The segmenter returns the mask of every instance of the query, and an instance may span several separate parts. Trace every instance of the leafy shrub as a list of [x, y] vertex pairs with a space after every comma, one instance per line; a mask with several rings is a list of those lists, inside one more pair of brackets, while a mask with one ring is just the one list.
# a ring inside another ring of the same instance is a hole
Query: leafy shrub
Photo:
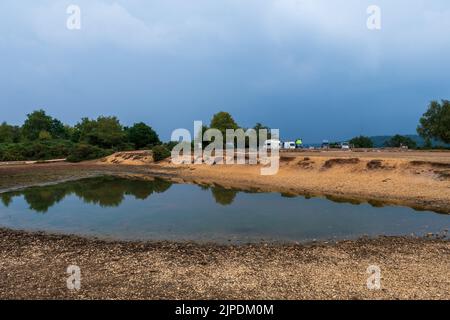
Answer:
[[359, 137], [355, 137], [349, 141], [350, 145], [354, 146], [356, 148], [373, 148], [373, 142], [369, 137], [363, 136], [357, 136]]
[[134, 144], [125, 142], [117, 146], [116, 151], [131, 151], [136, 150]]
[[37, 160], [45, 160], [59, 158], [67, 158], [73, 147], [73, 143], [65, 140], [53, 140], [49, 141], [41, 141], [17, 143], [6, 143], [0, 144], [0, 161], [14, 161]]
[[85, 144], [77, 144], [73, 149], [67, 158], [67, 161], [72, 162], [80, 162], [80, 161], [96, 159], [104, 157], [114, 152], [112, 150], [104, 149], [100, 148], [96, 146]]
[[158, 146], [153, 147], [152, 151], [152, 155], [155, 162], [160, 161], [167, 158], [171, 155], [171, 153], [168, 148], [162, 145], [158, 145]]
[[391, 139], [386, 142], [385, 143], [385, 147], [391, 147], [396, 148], [404, 146], [406, 146], [410, 149], [414, 149], [417, 148], [417, 145], [415, 141], [408, 137], [399, 135], [398, 134], [394, 136]]
[[47, 131], [43, 130], [39, 132], [38, 140], [50, 140], [52, 139], [51, 134]]
[[161, 143], [157, 134], [151, 127], [142, 122], [136, 123], [130, 128], [126, 128], [127, 137], [128, 141], [132, 143], [135, 149], [140, 149], [160, 144]]
[[176, 141], [170, 141], [168, 142], [163, 144], [165, 147], [171, 151], [172, 151], [172, 149], [180, 142]]
[[0, 161], [18, 161], [25, 160], [23, 154], [23, 144], [19, 144], [15, 145], [16, 144], [2, 143], [4, 144], [0, 144]]

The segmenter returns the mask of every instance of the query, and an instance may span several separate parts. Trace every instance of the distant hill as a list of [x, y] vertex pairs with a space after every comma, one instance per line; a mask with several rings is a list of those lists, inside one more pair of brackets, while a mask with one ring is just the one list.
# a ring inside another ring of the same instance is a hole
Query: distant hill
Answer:
[[[385, 146], [384, 144], [394, 136], [392, 135], [387, 135], [383, 136], [372, 136], [368, 137], [372, 140], [375, 148], [380, 148]], [[420, 147], [424, 146], [425, 142], [423, 138], [418, 135], [402, 135], [411, 138], [412, 140], [416, 142], [417, 146]], [[446, 144], [440, 141], [434, 140], [432, 140], [432, 145], [435, 147], [445, 147], [450, 148], [450, 144]], [[310, 147], [308, 146], [317, 147], [315, 148], [320, 147], [322, 143], [316, 143], [318, 142], [314, 143], [306, 143], [305, 142], [304, 147]], [[347, 139], [349, 140], [336, 140], [336, 142], [350, 141], [352, 139]], [[330, 142], [335, 142], [334, 140], [330, 140]]]
[[[385, 143], [386, 142], [394, 136], [372, 136], [370, 138], [374, 144], [374, 147], [383, 147]], [[425, 142], [423, 138], [418, 135], [403, 135], [410, 138], [416, 142], [417, 146], [422, 147], [425, 143]], [[444, 143], [436, 140], [432, 140], [433, 147], [434, 146], [443, 146], [450, 147], [450, 145]]]

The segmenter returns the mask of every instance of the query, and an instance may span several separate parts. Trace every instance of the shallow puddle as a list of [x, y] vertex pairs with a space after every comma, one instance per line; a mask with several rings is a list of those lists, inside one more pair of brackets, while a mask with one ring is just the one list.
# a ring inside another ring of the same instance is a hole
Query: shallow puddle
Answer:
[[343, 202], [339, 199], [310, 198], [272, 193], [256, 193], [227, 189], [217, 186], [204, 186], [174, 183], [158, 179], [154, 181], [133, 180], [114, 177], [101, 177], [84, 179], [50, 186], [30, 188], [0, 195], [0, 226], [16, 229], [35, 230], [93, 236], [126, 240], [187, 240], [223, 243], [238, 243], [268, 241], [299, 241], [349, 239], [363, 236], [424, 234], [442, 232], [450, 226], [450, 215], [415, 210], [410, 208], [349, 203]]

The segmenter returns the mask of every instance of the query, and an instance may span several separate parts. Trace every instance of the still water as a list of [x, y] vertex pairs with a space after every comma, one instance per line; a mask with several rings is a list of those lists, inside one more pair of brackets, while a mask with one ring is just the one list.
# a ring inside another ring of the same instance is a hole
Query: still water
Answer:
[[36, 230], [94, 236], [102, 238], [129, 240], [188, 240], [224, 243], [229, 242], [240, 243], [260, 241], [299, 241], [357, 238], [361, 236], [425, 234], [429, 232], [442, 232], [450, 226], [450, 215], [415, 210], [407, 207], [383, 207], [366, 203], [358, 204], [320, 198], [294, 197], [277, 193], [255, 193], [225, 189], [219, 186], [205, 186], [173, 183], [164, 180], [147, 181], [108, 177], [85, 179], [48, 186], [36, 187], [0, 194], [0, 226], [16, 229]]

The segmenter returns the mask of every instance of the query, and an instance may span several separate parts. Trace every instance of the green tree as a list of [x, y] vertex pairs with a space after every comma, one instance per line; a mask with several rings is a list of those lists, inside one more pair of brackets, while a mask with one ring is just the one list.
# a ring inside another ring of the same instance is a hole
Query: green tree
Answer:
[[51, 124], [50, 130], [49, 132], [53, 138], [64, 139], [69, 139], [70, 137], [70, 127], [63, 124], [60, 120], [53, 118]]
[[60, 120], [47, 115], [45, 111], [41, 109], [28, 114], [26, 119], [22, 127], [22, 132], [25, 138], [31, 141], [39, 139], [39, 134], [43, 131], [48, 132], [52, 138], [67, 139], [69, 135], [67, 129]]
[[406, 146], [411, 149], [413, 149], [417, 148], [417, 145], [415, 141], [408, 137], [400, 135], [397, 134], [388, 140], [385, 144], [386, 147], [397, 147]]
[[263, 129], [267, 130], [267, 139], [271, 139], [270, 127], [269, 129], [269, 127], [262, 124], [258, 122], [253, 128], [256, 132], [257, 136], [257, 144], [259, 147], [260, 143], [259, 138], [260, 140], [259, 134], [259, 130], [263, 130]]
[[148, 146], [152, 146], [160, 144], [161, 142], [156, 132], [149, 126], [142, 122], [136, 123], [131, 127], [126, 129], [127, 137], [128, 141], [134, 144], [136, 149], [139, 149]]
[[50, 133], [48, 131], [42, 130], [39, 134], [38, 139], [41, 140], [50, 140], [52, 137]]
[[38, 139], [41, 131], [46, 131], [51, 133], [51, 129], [53, 124], [53, 118], [47, 115], [44, 110], [37, 110], [27, 115], [27, 118], [24, 123], [22, 127], [22, 131], [24, 136], [29, 140], [33, 141]]
[[64, 125], [65, 130], [67, 137], [67, 139], [72, 141], [74, 142], [78, 142], [79, 140], [79, 135], [76, 134], [80, 133], [76, 130], [76, 128], [69, 125]]
[[79, 135], [79, 141], [105, 148], [112, 148], [117, 147], [125, 141], [125, 132], [122, 126], [119, 121], [116, 117], [108, 117], [100, 116], [95, 120], [91, 120], [87, 118], [83, 118], [75, 127], [78, 132], [77, 135]]
[[261, 130], [265, 129], [269, 132], [270, 132], [270, 128], [269, 127], [262, 124], [258, 122], [253, 128], [258, 134], [259, 130]]
[[349, 144], [354, 146], [356, 148], [373, 148], [373, 142], [369, 137], [363, 136], [362, 135], [357, 137], [352, 138], [349, 142]]
[[20, 142], [21, 134], [20, 128], [17, 126], [8, 125], [5, 121], [0, 126], [0, 143], [15, 143]]
[[239, 127], [232, 117], [228, 112], [217, 112], [213, 117], [210, 123], [210, 128], [212, 128], [217, 129], [221, 131], [224, 137], [225, 137], [226, 129], [238, 129]]
[[[221, 112], [216, 113], [211, 120], [209, 129], [215, 129], [219, 130], [222, 134], [223, 138], [223, 147], [226, 148], [226, 142], [227, 144], [226, 137], [226, 131], [227, 129], [231, 129], [235, 130], [239, 128], [239, 127], [231, 115], [227, 112], [225, 112], [221, 111]], [[204, 142], [202, 147], [206, 147], [205, 144], [208, 146], [209, 142]], [[213, 142], [216, 139], [212, 139]], [[235, 138], [235, 142], [236, 144], [236, 140]]]
[[418, 134], [424, 138], [430, 140], [434, 138], [435, 139], [443, 141], [445, 143], [450, 143], [450, 100], [442, 100], [440, 104], [438, 101], [433, 101], [429, 103], [428, 109], [423, 115], [420, 120], [420, 123], [417, 129]]

